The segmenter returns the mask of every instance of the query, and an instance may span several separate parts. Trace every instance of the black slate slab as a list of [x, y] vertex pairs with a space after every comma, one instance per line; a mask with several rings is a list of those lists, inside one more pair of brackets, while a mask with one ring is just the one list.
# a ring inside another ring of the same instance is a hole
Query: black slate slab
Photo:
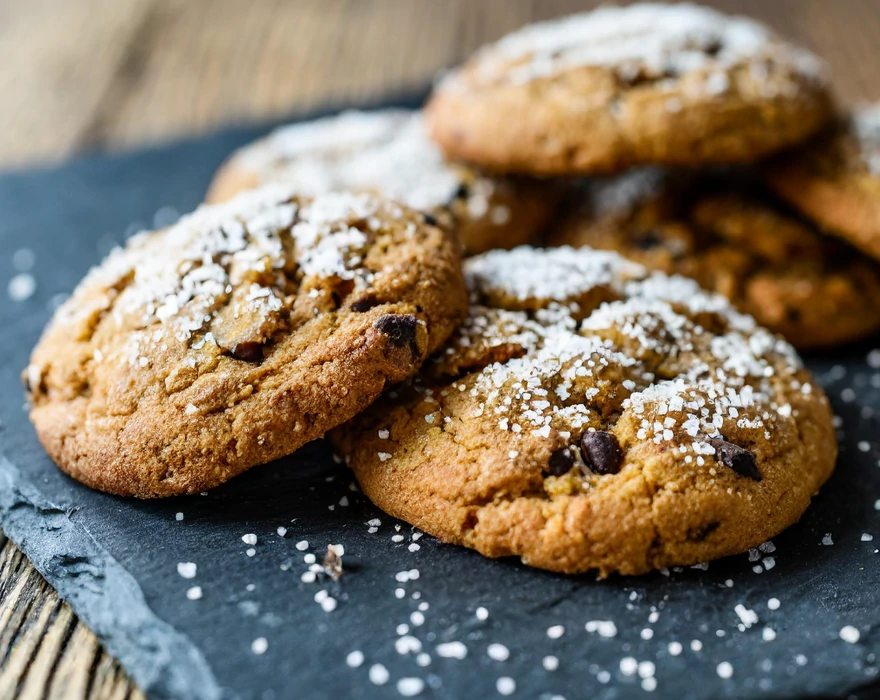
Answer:
[[[256, 469], [208, 495], [145, 503], [92, 492], [62, 475], [43, 452], [25, 415], [19, 374], [53, 306], [110, 247], [141, 227], [164, 224], [198, 204], [212, 171], [231, 149], [264, 131], [252, 128], [121, 156], [85, 158], [57, 169], [0, 175], [0, 387], [0, 524], [153, 698], [391, 698], [420, 689], [425, 698], [499, 697], [515, 683], [513, 697], [620, 698], [647, 696], [690, 698], [880, 697], [876, 680], [880, 645], [880, 352], [870, 353], [880, 342], [807, 360], [828, 390], [841, 421], [841, 456], [837, 471], [802, 521], [761, 551], [696, 568], [632, 579], [557, 576], [441, 544], [380, 513], [356, 491], [346, 470], [333, 464], [327, 446], [317, 442], [290, 458]], [[345, 573], [340, 581], [302, 582], [307, 553], [322, 557], [328, 543], [343, 543]], [[22, 302], [5, 293], [24, 248], [35, 254], [36, 293]], [[847, 624], [858, 628], [859, 642], [849, 644], [838, 635]], [[449, 641], [463, 645], [443, 648], [467, 657], [442, 659], [436, 647]], [[187, 580], [178, 573], [178, 563], [196, 563], [196, 577]], [[352, 651], [361, 651], [365, 662], [353, 669], [346, 661]], [[563, 636], [551, 639], [548, 628], [563, 625]], [[200, 600], [186, 596], [194, 585], [201, 588]], [[242, 540], [256, 534], [255, 546]]]

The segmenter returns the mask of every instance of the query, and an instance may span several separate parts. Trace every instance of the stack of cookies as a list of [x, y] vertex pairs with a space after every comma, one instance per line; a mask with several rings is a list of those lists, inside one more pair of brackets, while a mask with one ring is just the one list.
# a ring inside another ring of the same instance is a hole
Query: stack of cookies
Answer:
[[168, 229], [138, 236], [92, 271], [56, 314], [24, 374], [39, 438], [62, 469], [93, 488], [145, 498], [203, 491], [327, 434], [376, 505], [442, 539], [554, 571], [638, 574], [662, 567], [695, 563], [753, 548], [797, 520], [833, 469], [837, 448], [828, 400], [793, 348], [831, 347], [880, 330], [880, 202], [880, 112], [836, 116], [823, 63], [756, 22], [689, 5], [645, 4], [607, 8], [525, 28], [482, 50], [438, 84], [424, 111], [354, 112], [281, 129], [232, 155], [213, 180], [206, 205]]

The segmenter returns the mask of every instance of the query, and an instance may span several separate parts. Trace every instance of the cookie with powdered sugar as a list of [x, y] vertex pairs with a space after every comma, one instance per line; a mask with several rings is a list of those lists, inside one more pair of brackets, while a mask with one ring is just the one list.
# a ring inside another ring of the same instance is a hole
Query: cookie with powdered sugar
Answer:
[[781, 196], [802, 212], [819, 222], [829, 230], [875, 258], [880, 260], [880, 103], [861, 107], [800, 149], [789, 152], [772, 161], [765, 170], [767, 182]]
[[666, 566], [694, 564], [755, 547], [796, 521], [833, 470], [837, 449], [829, 403], [790, 345], [733, 309], [725, 298], [701, 291], [693, 280], [654, 273], [611, 252], [564, 248], [540, 250], [525, 248], [487, 253], [466, 262], [465, 269], [472, 295], [469, 318], [415, 380], [393, 389], [363, 414], [330, 434], [368, 496], [381, 508], [446, 541], [471, 547], [490, 557], [518, 556], [528, 565], [557, 571], [637, 574]]
[[207, 196], [209, 202], [222, 201], [243, 190], [271, 182], [282, 182], [296, 187], [299, 192], [310, 195], [336, 190], [369, 191], [434, 215], [442, 222], [456, 227], [467, 252], [473, 255], [495, 247], [509, 248], [532, 241], [553, 212], [554, 199], [552, 186], [523, 178], [489, 177], [467, 166], [447, 162], [439, 149], [426, 135], [421, 113], [402, 109], [376, 111], [348, 111], [332, 117], [281, 127], [266, 137], [236, 151], [215, 175]]
[[425, 215], [371, 195], [334, 193], [306, 199], [277, 184], [241, 195], [226, 204], [202, 207], [170, 228], [136, 236], [90, 272], [49, 323], [24, 374], [32, 406], [31, 417], [43, 446], [61, 468], [84, 484], [115, 494], [151, 497], [198, 493], [221, 483], [251, 467], [287, 455], [363, 410], [391, 383], [407, 379], [452, 332], [466, 312], [467, 303], [458, 242], [448, 230], [425, 222]]
[[578, 174], [608, 174], [639, 164], [685, 165], [752, 161], [809, 137], [830, 119], [831, 110], [824, 65], [812, 53], [788, 43], [757, 21], [689, 4], [642, 3], [624, 7], [606, 7], [525, 27], [478, 51], [467, 63], [440, 81], [425, 111], [428, 128], [448, 157], [474, 163], [496, 172], [563, 175]]
[[880, 266], [844, 242], [834, 238], [772, 196], [749, 172], [670, 172], [648, 167], [614, 178], [589, 180], [573, 196], [568, 212], [556, 223], [546, 240], [547, 244], [581, 246], [615, 251], [650, 268], [694, 278], [703, 288], [726, 295], [738, 309], [755, 317], [759, 323], [783, 335], [798, 348], [835, 347], [880, 331]]

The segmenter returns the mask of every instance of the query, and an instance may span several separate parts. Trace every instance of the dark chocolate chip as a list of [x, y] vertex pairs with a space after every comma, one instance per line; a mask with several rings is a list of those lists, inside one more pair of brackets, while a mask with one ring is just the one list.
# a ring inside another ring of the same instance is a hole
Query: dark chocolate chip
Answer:
[[601, 431], [585, 432], [581, 439], [581, 447], [583, 459], [591, 470], [599, 474], [615, 474], [620, 471], [623, 459], [623, 454], [616, 436], [611, 433]]
[[363, 313], [377, 306], [380, 302], [374, 299], [368, 297], [357, 300], [351, 304], [350, 309], [355, 312]]
[[420, 354], [416, 338], [418, 320], [415, 316], [408, 314], [386, 314], [379, 317], [373, 326], [387, 336], [396, 347], [403, 347], [408, 344], [414, 357], [418, 357]]
[[427, 213], [423, 213], [424, 220], [428, 225], [436, 227], [440, 225], [438, 221], [433, 215]]
[[650, 250], [659, 246], [663, 243], [663, 238], [654, 230], [649, 230], [647, 231], [639, 232], [634, 238], [633, 243], [634, 247], [639, 250]]
[[559, 477], [569, 472], [575, 464], [575, 456], [569, 446], [555, 451], [551, 455], [549, 459], [547, 471], [550, 475]]
[[749, 450], [719, 438], [715, 438], [709, 441], [715, 449], [719, 461], [725, 466], [733, 470], [738, 474], [752, 479], [758, 482], [762, 481], [762, 476], [758, 468], [756, 458]]
[[240, 342], [230, 352], [237, 359], [251, 362], [263, 359], [263, 348], [262, 344], [255, 342]]

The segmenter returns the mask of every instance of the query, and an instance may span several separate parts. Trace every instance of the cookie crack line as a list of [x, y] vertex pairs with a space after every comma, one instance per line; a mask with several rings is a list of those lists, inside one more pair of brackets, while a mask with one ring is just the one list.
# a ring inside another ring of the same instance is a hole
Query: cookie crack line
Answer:
[[734, 309], [725, 298], [702, 291], [693, 281], [652, 272], [611, 252], [568, 248], [542, 249], [520, 248], [473, 257], [464, 264], [471, 295], [471, 315], [421, 373], [330, 436], [354, 472], [365, 493], [381, 507], [445, 541], [470, 546], [489, 556], [519, 555], [527, 564], [564, 572], [639, 573], [664, 566], [697, 563], [758, 545], [796, 520], [832, 470], [837, 450], [828, 402], [791, 346]]
[[49, 323], [25, 373], [37, 434], [55, 461], [76, 479], [111, 493], [148, 497], [205, 491], [251, 467], [284, 456], [365, 408], [388, 384], [406, 380], [455, 328], [467, 307], [460, 247], [453, 230], [429, 224], [423, 214], [371, 194], [331, 193], [312, 198], [296, 195], [289, 185], [269, 185], [219, 205], [203, 207], [166, 230], [138, 235], [91, 272]]

